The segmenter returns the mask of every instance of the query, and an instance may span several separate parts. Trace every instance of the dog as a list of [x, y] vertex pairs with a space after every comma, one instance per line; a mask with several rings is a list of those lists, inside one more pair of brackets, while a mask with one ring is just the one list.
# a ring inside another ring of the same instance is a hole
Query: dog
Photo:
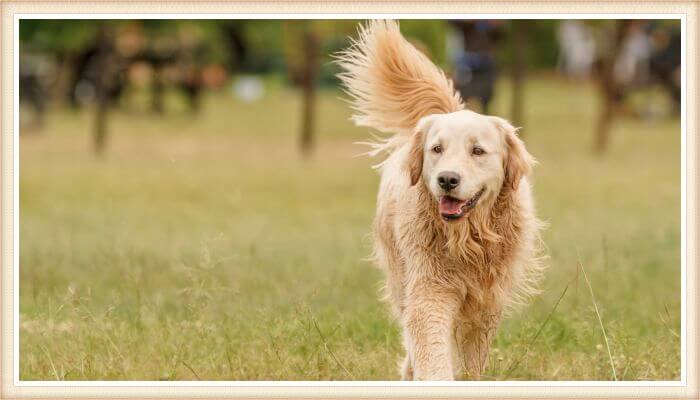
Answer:
[[373, 228], [374, 262], [385, 272], [385, 294], [402, 329], [406, 355], [399, 368], [403, 380], [435, 380], [480, 379], [486, 365], [490, 344], [504, 313], [534, 295], [543, 269], [539, 254], [539, 232], [542, 226], [535, 214], [531, 184], [528, 178], [535, 162], [511, 124], [499, 117], [482, 115], [466, 110], [460, 97], [445, 74], [401, 35], [398, 23], [391, 21], [372, 21], [359, 27], [359, 36], [350, 47], [335, 56], [342, 70], [339, 76], [355, 112], [352, 118], [356, 125], [394, 134], [389, 138], [371, 143], [370, 155], [389, 154], [377, 167], [381, 176]]

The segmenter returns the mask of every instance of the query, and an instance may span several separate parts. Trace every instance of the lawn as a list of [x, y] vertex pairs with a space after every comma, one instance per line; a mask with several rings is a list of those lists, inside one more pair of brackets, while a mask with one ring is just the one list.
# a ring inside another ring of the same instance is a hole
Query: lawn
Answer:
[[[353, 127], [348, 120], [350, 112], [338, 92], [325, 91], [320, 95], [317, 147], [309, 160], [299, 158], [296, 139], [300, 123], [298, 93], [275, 87], [261, 103], [242, 104], [225, 92], [208, 94], [198, 116], [187, 114], [176, 97], [169, 97], [171, 111], [163, 118], [146, 112], [138, 101], [112, 115], [107, 155], [100, 159], [91, 154], [90, 112], [54, 111], [48, 115], [43, 133], [22, 136], [20, 147], [20, 380], [398, 380], [397, 364], [402, 353], [399, 330], [378, 298], [382, 274], [365, 260], [371, 246], [369, 235], [378, 180], [370, 159], [356, 156], [365, 149], [352, 143], [367, 138], [371, 132]], [[615, 125], [608, 153], [601, 158], [590, 154], [596, 99], [593, 86], [536, 77], [527, 86], [527, 119], [522, 133], [528, 148], [539, 160], [534, 176], [538, 213], [549, 225], [543, 236], [549, 259], [542, 294], [503, 322], [490, 355], [485, 380], [680, 380], [680, 123], [677, 117], [651, 121], [624, 118]], [[508, 84], [501, 83], [493, 112], [507, 117]]]

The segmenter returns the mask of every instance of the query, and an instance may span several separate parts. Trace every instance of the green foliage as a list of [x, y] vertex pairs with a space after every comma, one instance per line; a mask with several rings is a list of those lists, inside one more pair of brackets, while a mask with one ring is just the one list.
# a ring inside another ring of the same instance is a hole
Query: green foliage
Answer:
[[400, 20], [400, 25], [402, 33], [410, 40], [414, 41], [418, 44], [426, 47], [429, 57], [439, 65], [444, 65], [448, 62], [446, 52], [446, 38], [448, 33], [449, 27], [446, 21], [442, 20], [437, 20], [415, 19]]
[[557, 32], [559, 21], [555, 20], [531, 20], [529, 25], [528, 38], [528, 63], [531, 68], [536, 69], [554, 69], [557, 63], [559, 50], [557, 38]]
[[62, 53], [80, 50], [88, 45], [93, 41], [98, 29], [100, 21], [90, 20], [48, 20], [26, 19], [19, 22], [19, 39], [21, 44], [28, 46], [33, 50], [54, 53]]
[[248, 20], [244, 21], [235, 21], [242, 25], [245, 39], [248, 45], [249, 55], [249, 59], [245, 61], [245, 71], [254, 73], [281, 72], [285, 70], [285, 65], [283, 47], [283, 30], [281, 21], [269, 20]]
[[[559, 54], [559, 45], [557, 39], [558, 20], [526, 20], [527, 26], [527, 41], [526, 45], [527, 67], [536, 70], [550, 70], [556, 68]], [[511, 39], [512, 26], [512, 22], [508, 22], [503, 28], [503, 39], [498, 47], [498, 51], [497, 55], [502, 67], [508, 67], [512, 61], [512, 43]]]
[[[246, 43], [247, 55], [241, 67], [245, 73], [286, 75], [291, 64], [298, 62], [300, 55], [294, 43], [296, 39], [293, 31], [306, 24], [312, 26], [319, 36], [322, 53], [326, 56], [347, 46], [350, 36], [355, 36], [358, 20], [294, 20], [288, 21], [268, 20], [129, 20], [109, 21], [87, 20], [21, 20], [20, 25], [20, 42], [34, 50], [60, 54], [78, 51], [91, 43], [94, 39], [99, 23], [107, 23], [118, 26], [138, 25], [150, 43], [168, 39], [175, 48], [184, 43], [196, 42], [200, 48], [202, 60], [209, 62], [228, 62], [230, 58], [227, 40], [221, 29], [231, 25], [238, 26]], [[445, 20], [407, 19], [400, 21], [402, 31], [407, 38], [425, 50], [435, 62], [449, 70], [450, 66], [446, 51], [446, 39], [451, 29]], [[529, 22], [528, 41], [528, 62], [531, 69], [550, 69], [556, 66], [558, 54], [558, 46], [556, 38], [558, 20], [533, 20]], [[334, 75], [339, 71], [330, 62], [330, 57], [324, 57], [320, 78], [322, 86], [333, 86], [338, 82]], [[510, 41], [508, 36], [509, 24], [505, 24], [503, 38], [497, 46], [499, 59], [503, 66], [509, 65], [511, 57]], [[594, 26], [605, 23], [593, 21]]]

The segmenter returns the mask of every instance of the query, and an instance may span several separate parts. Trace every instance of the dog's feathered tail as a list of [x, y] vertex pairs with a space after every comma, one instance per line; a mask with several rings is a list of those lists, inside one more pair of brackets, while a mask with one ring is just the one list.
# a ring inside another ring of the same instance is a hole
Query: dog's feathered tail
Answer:
[[335, 56], [343, 71], [339, 76], [350, 98], [355, 113], [352, 118], [356, 125], [370, 127], [382, 132], [395, 133], [392, 137], [372, 144], [372, 150], [367, 154], [374, 155], [384, 151], [390, 152], [397, 146], [404, 142], [414, 130], [418, 121], [426, 115], [458, 111], [464, 108], [463, 104], [452, 83], [443, 72], [401, 35], [398, 24], [394, 21], [374, 21], [360, 26], [358, 39], [354, 40], [351, 47]]

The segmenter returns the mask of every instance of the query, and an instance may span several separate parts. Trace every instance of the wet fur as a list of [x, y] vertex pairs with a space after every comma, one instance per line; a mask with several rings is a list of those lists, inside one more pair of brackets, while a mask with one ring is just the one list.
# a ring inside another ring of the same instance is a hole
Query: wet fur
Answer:
[[504, 312], [536, 293], [536, 285], [542, 269], [536, 246], [541, 225], [535, 216], [530, 184], [527, 177], [534, 162], [511, 125], [501, 118], [491, 117], [496, 133], [504, 136], [503, 181], [499, 192], [482, 199], [477, 207], [457, 223], [445, 223], [437, 211], [436, 202], [423, 181], [423, 146], [429, 115], [450, 113], [464, 109], [461, 100], [444, 74], [402, 37], [397, 24], [390, 21], [373, 21], [360, 29], [360, 39], [338, 58], [345, 72], [341, 77], [353, 100], [356, 124], [396, 134], [388, 139], [375, 144], [374, 153], [384, 151], [390, 154], [380, 166], [381, 177], [374, 228], [374, 261], [386, 274], [386, 297], [403, 329], [404, 343], [407, 353], [401, 368], [402, 378], [424, 380], [479, 379], [485, 367], [489, 346]]

